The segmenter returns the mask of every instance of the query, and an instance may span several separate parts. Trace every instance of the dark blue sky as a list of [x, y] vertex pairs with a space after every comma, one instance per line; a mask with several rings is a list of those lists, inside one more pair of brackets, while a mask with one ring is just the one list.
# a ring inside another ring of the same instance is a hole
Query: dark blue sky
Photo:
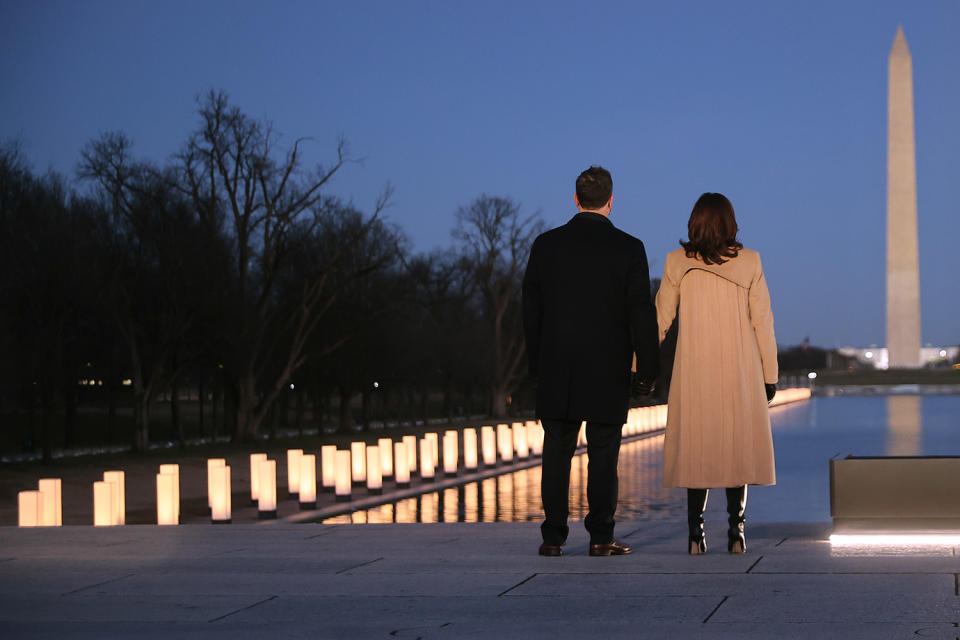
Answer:
[[604, 164], [615, 176], [614, 223], [645, 241], [655, 277], [685, 231], [691, 205], [702, 191], [723, 191], [736, 207], [743, 243], [761, 252], [772, 292], [778, 342], [797, 345], [808, 334], [815, 345], [884, 344], [886, 63], [896, 27], [902, 23], [914, 58], [923, 330], [923, 341], [941, 345], [960, 343], [960, 300], [957, 273], [960, 222], [954, 193], [960, 174], [960, 4], [957, 0], [781, 2], [627, 2], [623, 3], [443, 2], [29, 2], [0, 0], [0, 139], [20, 138], [37, 171], [49, 167], [72, 176], [81, 145], [104, 130], [124, 130], [140, 155], [162, 162], [177, 150], [196, 124], [195, 96], [212, 88], [223, 89], [249, 114], [270, 119], [286, 137], [313, 136], [313, 160], [328, 160], [341, 133], [364, 164], [348, 166], [330, 190], [368, 209], [386, 182], [397, 188], [388, 217], [406, 231], [417, 250], [449, 245], [455, 209], [483, 193], [511, 197], [555, 226], [573, 214], [573, 180], [589, 164]]

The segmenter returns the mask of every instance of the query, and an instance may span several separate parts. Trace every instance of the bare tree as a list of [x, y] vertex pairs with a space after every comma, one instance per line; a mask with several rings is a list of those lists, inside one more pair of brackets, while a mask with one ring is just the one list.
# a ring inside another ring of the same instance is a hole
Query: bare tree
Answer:
[[[325, 297], [329, 271], [319, 271], [302, 280], [297, 303], [292, 307], [276, 304], [278, 276], [299, 242], [309, 237], [327, 213], [322, 189], [348, 160], [343, 140], [339, 141], [332, 165], [307, 171], [301, 167], [304, 138], [297, 139], [284, 152], [278, 149], [278, 137], [270, 125], [252, 119], [230, 103], [224, 92], [211, 92], [199, 103], [200, 126], [179, 156], [181, 183], [203, 221], [213, 227], [225, 222], [231, 233], [235, 286], [235, 303], [224, 320], [230, 324], [224, 365], [235, 389], [235, 439], [246, 440], [258, 437], [261, 424], [295, 372], [305, 361], [305, 346], [329, 300]], [[270, 380], [263, 379], [270, 360], [279, 357], [279, 364]], [[373, 217], [387, 204], [388, 190], [379, 199]]]
[[518, 371], [524, 352], [524, 348], [520, 310], [520, 285], [531, 244], [543, 227], [537, 213], [527, 216], [522, 215], [518, 204], [507, 198], [482, 195], [466, 207], [460, 207], [456, 213], [457, 225], [452, 234], [460, 245], [461, 252], [469, 259], [471, 275], [482, 301], [482, 310], [490, 332], [491, 354], [490, 388], [492, 395], [492, 414], [498, 418], [506, 415], [508, 399], [520, 381]]

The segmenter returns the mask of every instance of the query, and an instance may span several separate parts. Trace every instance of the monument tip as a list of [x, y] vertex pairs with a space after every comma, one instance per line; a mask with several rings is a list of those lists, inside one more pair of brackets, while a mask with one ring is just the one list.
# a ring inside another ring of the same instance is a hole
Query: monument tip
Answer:
[[905, 55], [909, 56], [910, 54], [909, 48], [901, 25], [898, 25], [891, 51], [891, 55]]

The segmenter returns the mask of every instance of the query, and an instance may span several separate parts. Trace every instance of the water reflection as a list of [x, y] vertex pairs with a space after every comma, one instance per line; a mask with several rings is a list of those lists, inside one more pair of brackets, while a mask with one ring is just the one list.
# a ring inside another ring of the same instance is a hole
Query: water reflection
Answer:
[[887, 407], [888, 427], [886, 447], [886, 453], [890, 456], [920, 456], [921, 448], [922, 421], [921, 416], [921, 396], [907, 395], [892, 395], [887, 397]]
[[[541, 468], [538, 466], [402, 500], [370, 509], [327, 519], [324, 523], [378, 523], [497, 522], [539, 521], [543, 518], [540, 498]], [[618, 506], [618, 518], [633, 520], [655, 514], [680, 515], [684, 506], [677, 489], [663, 489], [661, 478], [663, 435], [626, 443], [621, 447], [619, 469], [621, 491]], [[588, 455], [574, 456], [571, 467], [570, 520], [582, 520], [588, 510], [586, 494]]]

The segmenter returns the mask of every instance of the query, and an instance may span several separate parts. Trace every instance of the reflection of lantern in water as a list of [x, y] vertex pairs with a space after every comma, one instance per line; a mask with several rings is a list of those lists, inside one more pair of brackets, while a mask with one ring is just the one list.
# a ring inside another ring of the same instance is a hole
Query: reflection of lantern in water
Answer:
[[479, 522], [479, 500], [478, 496], [479, 490], [478, 483], [474, 482], [468, 484], [463, 487], [464, 496], [463, 500], [464, 522]]
[[394, 476], [394, 453], [393, 442], [391, 438], [379, 438], [377, 447], [380, 453], [380, 462], [381, 476], [384, 478]]
[[497, 477], [498, 483], [498, 510], [500, 513], [500, 519], [506, 521], [513, 521], [515, 513], [514, 506], [514, 481], [513, 474], [505, 474]]
[[367, 448], [367, 484], [368, 492], [372, 494], [382, 494], [382, 476], [380, 464], [381, 460], [378, 446], [372, 446]]
[[38, 524], [41, 526], [62, 526], [62, 482], [60, 478], [45, 478], [38, 481], [38, 489], [42, 496], [42, 509]]
[[513, 445], [519, 459], [523, 460], [528, 458], [529, 454], [529, 450], [526, 426], [522, 423], [517, 422], [512, 424], [513, 436]]
[[211, 508], [211, 522], [215, 524], [231, 523], [231, 478], [229, 466], [216, 466], [211, 469], [211, 484], [210, 488]]
[[259, 495], [259, 464], [267, 459], [267, 454], [263, 453], [254, 453], [250, 455], [249, 463], [250, 467], [250, 490], [251, 502], [255, 504], [257, 503]]
[[439, 497], [438, 493], [423, 494], [420, 498], [420, 523], [433, 523], [437, 522], [437, 516]]
[[299, 505], [301, 509], [312, 509], [316, 507], [317, 501], [316, 462], [316, 458], [315, 454], [303, 454], [300, 458], [299, 495]]
[[169, 463], [159, 465], [159, 471], [161, 474], [170, 475], [175, 478], [174, 485], [174, 493], [173, 502], [175, 513], [176, 524], [180, 524], [180, 483], [179, 464], [175, 463]]
[[302, 449], [292, 449], [287, 451], [287, 467], [288, 489], [288, 494], [292, 496], [298, 494], [299, 490], [300, 464], [300, 458], [303, 453]]
[[522, 515], [529, 511], [528, 498], [528, 476], [529, 470], [523, 470], [514, 474], [514, 503]]
[[426, 438], [420, 440], [420, 473], [422, 481], [433, 481], [435, 472], [435, 462], [433, 456], [433, 450], [432, 443]]
[[18, 526], [23, 527], [33, 527], [40, 526], [42, 516], [44, 509], [44, 495], [40, 490], [18, 491]]
[[396, 515], [395, 519], [397, 523], [416, 523], [417, 498], [407, 498], [396, 502]]
[[464, 462], [464, 466], [466, 470], [476, 470], [478, 465], [477, 432], [475, 428], [465, 428], [463, 434]]
[[333, 491], [336, 483], [336, 453], [337, 449], [335, 445], [325, 445], [321, 447], [321, 483], [324, 491]]
[[497, 424], [497, 438], [499, 451], [501, 459], [505, 462], [511, 462], [513, 458], [513, 447], [512, 434], [509, 425], [505, 424]]
[[405, 442], [398, 442], [394, 444], [395, 476], [395, 483], [398, 488], [402, 488], [409, 487], [410, 483], [409, 460], [406, 449], [407, 445]]
[[488, 467], [496, 466], [496, 435], [492, 426], [483, 426], [481, 429], [481, 441], [483, 464]]
[[443, 522], [458, 522], [458, 509], [459, 503], [458, 490], [455, 488], [449, 488], [444, 490], [443, 499]]
[[349, 501], [351, 498], [351, 468], [352, 452], [345, 450], [338, 450], [336, 453], [336, 471], [335, 492], [337, 501]]
[[277, 502], [277, 464], [276, 460], [267, 459], [260, 462], [257, 467], [259, 475], [258, 484], [258, 519], [272, 519], [276, 518]]
[[410, 473], [416, 473], [417, 469], [417, 459], [418, 445], [416, 436], [408, 435], [402, 438], [404, 444], [408, 460], [408, 468]]
[[453, 476], [457, 475], [458, 469], [458, 433], [455, 431], [448, 431], [444, 433], [443, 442], [443, 462], [444, 474], [448, 476]]
[[116, 525], [125, 525], [125, 473], [121, 470], [105, 471], [103, 477], [103, 481], [112, 483], [115, 487], [113, 493], [114, 500], [112, 508], [111, 518]]
[[350, 451], [352, 463], [352, 481], [354, 485], [363, 485], [366, 481], [366, 465], [367, 459], [365, 442], [352, 442]]
[[176, 498], [177, 490], [176, 482], [178, 478], [171, 473], [158, 473], [156, 477], [157, 507], [157, 525], [178, 525]]
[[353, 524], [367, 524], [368, 522], [367, 511], [355, 511], [350, 514], [351, 522]]
[[495, 522], [498, 520], [497, 515], [497, 477], [484, 479], [480, 484], [481, 522]]

